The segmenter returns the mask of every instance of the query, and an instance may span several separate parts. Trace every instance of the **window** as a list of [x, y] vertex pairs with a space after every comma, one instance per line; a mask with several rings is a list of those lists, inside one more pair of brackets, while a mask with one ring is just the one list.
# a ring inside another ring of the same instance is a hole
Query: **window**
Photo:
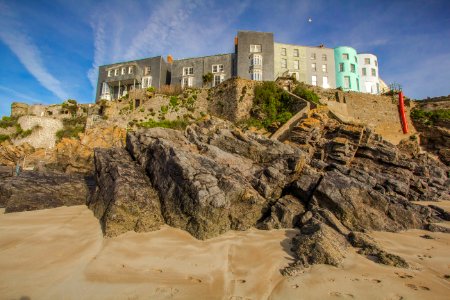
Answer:
[[351, 72], [354, 73], [356, 72], [356, 69], [355, 64], [350, 64], [351, 68]]
[[149, 75], [151, 72], [151, 67], [147, 66], [146, 68], [145, 66], [144, 75]]
[[380, 92], [379, 83], [376, 83], [377, 94], [381, 93]]
[[339, 66], [339, 70], [340, 72], [344, 72], [344, 63], [340, 63]]
[[184, 76], [189, 75], [193, 75], [194, 71], [193, 73], [193, 67], [184, 67], [183, 70], [183, 74]]
[[281, 48], [281, 55], [286, 56], [287, 54], [286, 48]]
[[115, 69], [114, 71], [114, 75], [117, 76], [119, 75], [119, 69]]
[[110, 77], [112, 76], [112, 70], [108, 70], [107, 76]]
[[311, 59], [315, 60], [316, 58], [316, 53], [311, 53]]
[[368, 63], [370, 66], [370, 58], [366, 58], [365, 57], [364, 62], [367, 66]]
[[121, 70], [121, 75], [125, 75], [126, 73], [126, 69], [124, 66]]
[[356, 56], [354, 56], [354, 60], [356, 64], [358, 61]]
[[327, 65], [326, 64], [322, 64], [322, 71], [323, 73], [327, 73]]
[[105, 82], [103, 82], [102, 85], [102, 95], [105, 95], [110, 93], [110, 90], [108, 84]]
[[192, 87], [193, 85], [193, 83], [194, 77], [183, 77], [182, 84], [183, 89], [185, 87]]
[[314, 71], [316, 71], [316, 63], [312, 63], [311, 65], [311, 69]]
[[311, 82], [312, 80], [312, 85], [317, 86], [317, 77], [318, 76], [312, 75], [311, 79], [312, 78]]
[[257, 44], [253, 45], [250, 45], [250, 51], [251, 53], [255, 53], [262, 52], [262, 49], [261, 44]]
[[360, 79], [356, 78], [357, 89], [359, 92], [360, 89], [359, 84], [359, 80]]
[[328, 82], [328, 78], [329, 77], [325, 76], [323, 78], [323, 85], [322, 83], [323, 88], [328, 88], [330, 87]]
[[132, 66], [131, 65], [128, 69], [128, 74], [133, 74], [134, 72], [134, 70]]
[[258, 69], [255, 70], [254, 69], [251, 75], [251, 79], [253, 80], [260, 81], [262, 80], [262, 71]]
[[351, 87], [350, 77], [348, 76], [344, 76], [344, 88], [348, 89], [352, 88]]
[[281, 68], [287, 68], [287, 60], [285, 59], [281, 59]]
[[223, 74], [216, 74], [218, 75], [214, 75], [213, 87], [214, 86], [218, 86], [217, 85], [224, 81], [225, 77], [225, 75]]
[[144, 88], [151, 87], [152, 83], [152, 76], [144, 76], [146, 77], [142, 77], [142, 81], [141, 88]]
[[262, 56], [258, 54], [257, 54], [253, 55], [253, 56], [251, 60], [251, 65], [254, 66], [261, 66], [262, 64]]
[[371, 71], [372, 76], [376, 77], [376, 69], [374, 68], [372, 68]]
[[347, 53], [343, 53], [342, 56], [343, 59], [345, 60], [349, 60], [349, 54]]
[[322, 54], [322, 59], [323, 61], [327, 61], [327, 55], [326, 54]]
[[299, 57], [299, 49], [294, 49], [293, 52], [293, 56], [295, 57]]
[[224, 72], [223, 71], [224, 69], [223, 64], [219, 64], [217, 65], [212, 65], [212, 73]]
[[293, 69], [297, 70], [300, 69], [299, 66], [299, 61], [298, 60], [294, 60], [293, 63]]
[[367, 75], [366, 68], [362, 68], [362, 76], [366, 76]]
[[376, 66], [378, 66], [377, 60], [374, 60], [375, 67]]

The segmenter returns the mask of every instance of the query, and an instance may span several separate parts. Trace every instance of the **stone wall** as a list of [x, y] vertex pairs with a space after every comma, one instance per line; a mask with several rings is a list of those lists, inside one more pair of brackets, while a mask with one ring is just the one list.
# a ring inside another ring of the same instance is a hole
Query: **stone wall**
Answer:
[[63, 126], [62, 122], [63, 121], [47, 117], [29, 116], [23, 116], [18, 119], [18, 123], [19, 123], [23, 130], [27, 130], [32, 129], [32, 133], [28, 136], [19, 140], [15, 141], [16, 145], [27, 143], [36, 148], [51, 148], [55, 146], [56, 138], [56, 132], [64, 127]]

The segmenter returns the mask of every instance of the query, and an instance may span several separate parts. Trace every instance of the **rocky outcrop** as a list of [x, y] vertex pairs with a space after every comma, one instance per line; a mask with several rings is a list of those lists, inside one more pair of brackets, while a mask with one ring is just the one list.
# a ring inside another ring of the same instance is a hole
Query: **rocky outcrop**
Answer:
[[5, 178], [0, 181], [0, 207], [5, 207], [5, 213], [17, 212], [51, 208], [62, 206], [84, 205], [89, 196], [90, 190], [94, 184], [91, 179], [81, 176], [51, 173], [23, 172], [18, 176]]
[[104, 235], [110, 237], [116, 236], [128, 231], [145, 232], [159, 229], [164, 222], [161, 213], [161, 209], [159, 199], [157, 193], [152, 187], [144, 173], [143, 169], [136, 164], [125, 150], [120, 148], [114, 148], [110, 149], [95, 149], [95, 155], [96, 177], [97, 186], [95, 194], [87, 204], [93, 211], [96, 217], [100, 219]]

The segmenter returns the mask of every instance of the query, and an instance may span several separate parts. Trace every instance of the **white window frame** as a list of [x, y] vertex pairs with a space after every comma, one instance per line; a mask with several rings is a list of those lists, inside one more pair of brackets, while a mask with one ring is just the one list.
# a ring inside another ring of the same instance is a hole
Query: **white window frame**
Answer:
[[250, 47], [250, 53], [258, 53], [262, 52], [262, 45], [260, 44], [251, 44]]
[[281, 61], [281, 68], [287, 68], [287, 59], [282, 58]]
[[112, 69], [108, 70], [107, 75], [108, 77], [112, 77], [112, 70], [110, 70]]
[[262, 66], [262, 55], [258, 54], [254, 54], [252, 57], [251, 61], [251, 65], [254, 66]]
[[103, 82], [102, 85], [102, 93], [100, 94], [105, 95], [111, 94], [110, 93], [110, 89], [108, 84], [106, 83], [108, 82]]
[[343, 53], [342, 55], [342, 59], [345, 60], [349, 60], [349, 54], [347, 53]]
[[212, 65], [212, 73], [219, 73], [224, 71], [224, 67], [223, 64], [215, 64], [217, 65]]
[[293, 69], [295, 70], [299, 70], [300, 68], [300, 61], [298, 60], [294, 60], [293, 63]]
[[364, 61], [365, 66], [366, 65], [370, 65], [370, 58], [365, 58]]
[[[344, 88], [349, 89], [351, 89], [351, 80], [350, 76], [344, 76]], [[347, 80], [348, 78], [348, 82]]]
[[330, 86], [328, 80], [328, 76], [323, 76], [322, 85], [323, 88], [329, 88]]
[[186, 76], [182, 78], [182, 88], [188, 87], [192, 87], [193, 85], [194, 77], [190, 76]]
[[119, 69], [118, 68], [114, 70], [114, 76], [118, 76], [119, 74]]
[[251, 73], [251, 79], [257, 81], [262, 81], [262, 70], [256, 69]]
[[313, 86], [317, 86], [317, 76], [316, 75], [312, 75], [311, 77], [311, 81]]
[[322, 64], [322, 71], [323, 73], [327, 73], [327, 65], [326, 64]]
[[316, 53], [311, 53], [311, 59], [314, 60], [316, 59]]
[[299, 57], [299, 49], [294, 49], [293, 52], [293, 56], [295, 57]]
[[287, 54], [287, 49], [285, 48], [281, 48], [281, 54], [282, 56], [286, 56]]
[[144, 75], [150, 75], [151, 71], [151, 67], [150, 66], [146, 66], [144, 70]]
[[127, 68], [123, 67], [121, 69], [121, 75], [125, 75], [126, 73], [126, 69]]
[[213, 86], [215, 86], [221, 83], [225, 80], [225, 74], [215, 74], [213, 80]]
[[183, 76], [193, 75], [194, 73], [194, 68], [192, 67], [183, 67]]
[[133, 74], [134, 72], [134, 70], [133, 66], [129, 66], [128, 69], [128, 74]]
[[316, 63], [311, 63], [311, 67], [312, 71], [317, 71], [317, 68]]
[[142, 82], [141, 84], [141, 88], [147, 88], [152, 86], [152, 76], [143, 76], [141, 82]]
[[322, 61], [327, 61], [327, 55], [326, 54], [322, 54]]

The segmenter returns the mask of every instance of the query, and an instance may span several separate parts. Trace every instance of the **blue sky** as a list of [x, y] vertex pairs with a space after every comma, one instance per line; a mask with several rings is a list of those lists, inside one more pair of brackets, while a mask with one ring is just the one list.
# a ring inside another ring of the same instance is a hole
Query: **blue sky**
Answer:
[[[136, 1], [110, 0], [104, 1], [72, 0], [0, 0], [0, 116], [9, 115], [11, 103], [15, 101], [30, 103], [52, 104], [71, 98], [83, 103], [93, 102], [98, 66], [119, 61], [171, 54], [178, 58], [233, 52], [233, 39], [238, 29], [275, 32], [275, 41], [312, 46], [322, 44], [332, 48], [343, 45], [352, 46], [360, 52], [369, 52], [378, 56], [381, 78], [388, 83], [395, 82], [401, 83], [406, 94], [416, 99], [450, 94], [450, 1], [395, 1], [321, 1], [265, 1], [231, 0], [227, 1], [189, 0]], [[309, 16], [313, 22], [308, 23]]]

